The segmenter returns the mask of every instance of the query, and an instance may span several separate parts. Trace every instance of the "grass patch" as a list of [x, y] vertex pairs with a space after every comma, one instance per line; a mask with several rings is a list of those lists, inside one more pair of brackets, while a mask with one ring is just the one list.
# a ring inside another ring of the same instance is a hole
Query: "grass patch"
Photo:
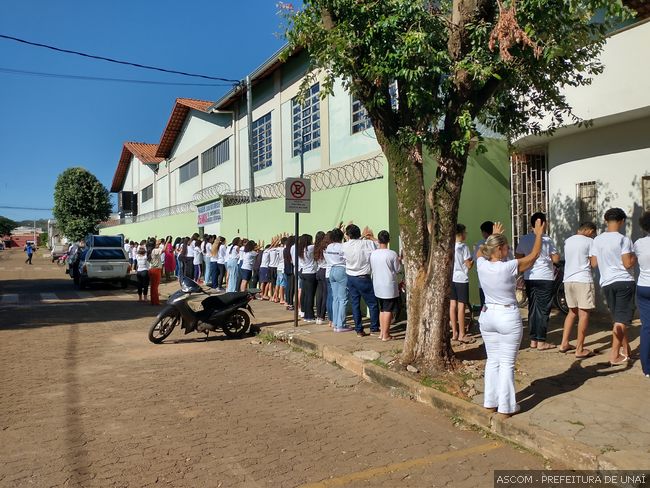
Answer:
[[302, 348], [294, 346], [291, 346], [291, 351], [294, 352], [298, 353], [302, 353], [306, 352]]
[[268, 344], [269, 343], [274, 343], [279, 341], [279, 339], [273, 334], [266, 332], [258, 335], [257, 338], [263, 342]]
[[444, 393], [450, 393], [447, 387], [447, 383], [443, 380], [429, 377], [430, 376], [425, 376], [421, 378], [420, 383], [424, 386], [433, 388]]
[[387, 369], [389, 368], [388, 364], [379, 358], [371, 361], [369, 361], [373, 364], [382, 368]]

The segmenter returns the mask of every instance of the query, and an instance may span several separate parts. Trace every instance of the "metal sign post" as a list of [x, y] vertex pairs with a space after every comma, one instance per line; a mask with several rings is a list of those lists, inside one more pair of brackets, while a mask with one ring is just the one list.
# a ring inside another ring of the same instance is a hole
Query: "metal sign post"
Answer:
[[298, 255], [298, 249], [300, 213], [309, 213], [311, 205], [311, 181], [304, 178], [304, 146], [301, 136], [300, 167], [300, 178], [287, 178], [285, 182], [285, 212], [290, 213], [295, 212], [295, 249], [293, 258], [294, 264], [294, 274], [293, 278], [294, 284], [294, 327], [298, 327], [299, 310], [298, 295], [298, 274], [299, 270]]

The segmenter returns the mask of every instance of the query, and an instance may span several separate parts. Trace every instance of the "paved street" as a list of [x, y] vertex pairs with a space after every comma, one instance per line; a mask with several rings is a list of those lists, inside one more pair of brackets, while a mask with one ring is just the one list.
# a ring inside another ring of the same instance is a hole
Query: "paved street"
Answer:
[[0, 379], [3, 389], [0, 399], [0, 481], [1, 487], [97, 486], [250, 487], [337, 486], [392, 487], [492, 487], [492, 470], [502, 468], [544, 468], [544, 460], [459, 426], [433, 410], [399, 398], [391, 398], [385, 390], [363, 382], [350, 373], [278, 343], [256, 346], [250, 339], [224, 340], [220, 335], [205, 343], [198, 335], [183, 337], [176, 330], [167, 344], [152, 345], [145, 335], [158, 307], [136, 303], [134, 290], [98, 286], [82, 293], [73, 289], [71, 280], [38, 253], [34, 266], [22, 266], [22, 252], [0, 252]]

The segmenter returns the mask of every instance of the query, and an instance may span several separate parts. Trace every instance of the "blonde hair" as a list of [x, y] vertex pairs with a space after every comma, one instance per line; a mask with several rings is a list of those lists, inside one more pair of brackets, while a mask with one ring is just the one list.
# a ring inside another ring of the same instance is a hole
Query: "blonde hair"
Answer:
[[492, 234], [487, 238], [485, 243], [479, 247], [479, 254], [489, 260], [495, 254], [497, 250], [508, 242], [505, 236], [501, 234]]

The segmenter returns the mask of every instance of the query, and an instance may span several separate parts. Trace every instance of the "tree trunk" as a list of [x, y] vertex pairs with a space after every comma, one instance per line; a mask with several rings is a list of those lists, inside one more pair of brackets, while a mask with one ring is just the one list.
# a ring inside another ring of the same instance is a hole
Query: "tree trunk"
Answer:
[[454, 368], [454, 356], [450, 345], [449, 324], [449, 294], [453, 263], [455, 233], [462, 183], [467, 159], [448, 156], [452, 151], [445, 151], [446, 156], [440, 156], [436, 178], [429, 192], [430, 222], [427, 217], [426, 198], [423, 173], [422, 153], [419, 147], [403, 147], [395, 137], [389, 137], [376, 128], [377, 139], [387, 157], [390, 170], [395, 182], [407, 295], [407, 306], [408, 322], [402, 357], [403, 364], [417, 364], [425, 373]]

